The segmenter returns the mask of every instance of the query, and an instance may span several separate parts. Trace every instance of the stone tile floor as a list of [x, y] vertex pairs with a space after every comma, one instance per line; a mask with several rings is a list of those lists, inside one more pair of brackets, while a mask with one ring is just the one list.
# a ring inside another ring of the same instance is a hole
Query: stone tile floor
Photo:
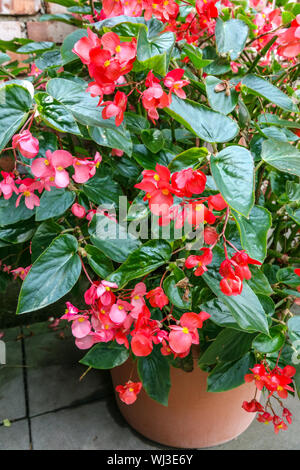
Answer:
[[[74, 346], [74, 340], [66, 330], [53, 331], [46, 322], [26, 327], [6, 330], [3, 339], [6, 344], [6, 365], [0, 365], [0, 450], [75, 450], [79, 449], [88, 450], [139, 450], [164, 449], [164, 447], [143, 437], [129, 427], [120, 414], [115, 402], [109, 373], [95, 370], [90, 371], [83, 379], [79, 380], [86, 368], [77, 362], [84, 354]], [[287, 403], [294, 415], [294, 422], [287, 431], [275, 436], [271, 427], [267, 428], [255, 421], [241, 436], [229, 443], [212, 448], [212, 450], [274, 450], [300, 449], [300, 405], [298, 400], [290, 398]], [[5, 427], [3, 420], [8, 420], [11, 424]]]

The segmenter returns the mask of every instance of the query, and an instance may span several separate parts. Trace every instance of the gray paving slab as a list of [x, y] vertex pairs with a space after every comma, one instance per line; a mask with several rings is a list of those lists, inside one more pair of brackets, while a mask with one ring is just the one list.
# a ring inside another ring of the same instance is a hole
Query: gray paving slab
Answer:
[[[66, 407], [99, 399], [112, 393], [110, 374], [105, 371], [92, 370], [80, 381], [81, 375], [86, 371], [86, 367], [78, 363], [85, 353], [77, 349], [69, 330], [51, 331], [46, 323], [34, 325], [24, 330], [26, 336], [25, 343], [28, 382], [29, 412], [31, 416]], [[60, 337], [63, 331], [64, 338]]]
[[129, 427], [118, 411], [114, 398], [111, 397], [100, 402], [84, 405], [71, 409], [67, 409], [33, 418], [31, 422], [33, 449], [38, 450], [48, 449], [53, 450], [141, 450], [161, 449], [162, 447], [144, 438]]
[[8, 420], [23, 418], [26, 414], [25, 399], [23, 373], [22, 346], [20, 339], [17, 339], [20, 334], [19, 328], [5, 329], [5, 334], [2, 338], [5, 344], [6, 350], [6, 365], [0, 365], [0, 424], [5, 419], [10, 419]]
[[28, 426], [27, 419], [13, 423], [12, 423], [10, 427], [0, 426], [0, 450], [30, 450], [30, 443]]

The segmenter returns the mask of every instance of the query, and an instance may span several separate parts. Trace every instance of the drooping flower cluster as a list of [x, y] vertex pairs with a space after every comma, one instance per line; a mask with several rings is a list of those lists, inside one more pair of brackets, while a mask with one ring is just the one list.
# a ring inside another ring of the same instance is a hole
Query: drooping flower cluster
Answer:
[[[152, 307], [162, 310], [170, 301], [160, 286], [147, 292], [146, 285], [140, 281], [132, 290], [120, 291], [119, 295], [114, 291], [119, 287], [114, 283], [104, 280], [94, 282], [86, 292], [84, 297], [88, 308], [81, 311], [68, 301], [66, 312], [61, 318], [70, 322], [72, 331], [77, 347], [81, 349], [90, 349], [95, 343], [114, 341], [132, 351], [136, 357], [145, 357], [152, 353], [154, 345], [161, 345], [161, 354], [166, 355], [172, 354], [176, 357], [184, 357], [188, 355], [193, 344], [199, 344], [199, 338], [198, 329], [203, 327], [203, 322], [211, 316], [203, 310], [199, 313], [191, 312], [184, 313], [179, 321], [170, 314], [163, 320], [159, 321], [151, 318], [151, 313], [146, 303], [147, 298]], [[117, 390], [125, 403], [134, 403], [140, 388], [135, 389], [133, 382], [129, 382]], [[167, 329], [164, 328], [164, 322], [168, 318]]]
[[153, 14], [158, 20], [164, 22], [171, 21], [176, 18], [179, 12], [179, 5], [173, 0], [104, 0], [102, 3], [103, 10], [101, 12], [101, 19], [123, 15], [135, 17], [144, 15], [145, 20], [150, 20]]
[[226, 259], [221, 263], [219, 271], [223, 279], [220, 282], [220, 287], [222, 291], [225, 295], [238, 295], [242, 292], [243, 282], [244, 279], [248, 280], [251, 279], [251, 272], [249, 268], [249, 264], [260, 265], [262, 263], [249, 257], [245, 251], [238, 251], [233, 255], [231, 259]]
[[[276, 366], [272, 371], [267, 364], [260, 363], [255, 365], [251, 370], [252, 374], [245, 374], [245, 381], [248, 383], [254, 381], [257, 389], [261, 391], [265, 388], [269, 391], [267, 402], [264, 408], [255, 398], [248, 402], [244, 401], [242, 406], [245, 411], [250, 412], [259, 412], [258, 421], [266, 424], [273, 423], [276, 435], [281, 430], [286, 430], [288, 426], [287, 425], [292, 423], [292, 413], [282, 404], [281, 399], [286, 399], [288, 396], [288, 392], [294, 392], [293, 387], [289, 384], [292, 384], [292, 379], [296, 372], [296, 369], [292, 366], [288, 365], [283, 368]], [[271, 397], [274, 397], [279, 404], [282, 410], [282, 415], [281, 417], [276, 414], [273, 407], [270, 402]]]

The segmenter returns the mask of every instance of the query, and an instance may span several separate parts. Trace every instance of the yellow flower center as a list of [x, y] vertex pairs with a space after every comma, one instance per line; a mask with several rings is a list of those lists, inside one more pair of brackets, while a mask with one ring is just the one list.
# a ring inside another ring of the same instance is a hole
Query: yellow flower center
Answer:
[[106, 291], [110, 291], [110, 287], [107, 286], [105, 287]]
[[47, 166], [50, 164], [48, 160], [46, 159], [45, 158], [44, 164]]
[[108, 67], [110, 64], [110, 60], [106, 60], [104, 63], [104, 67]]
[[152, 177], [157, 181], [161, 180], [160, 179], [160, 176], [157, 174], [156, 174]]
[[133, 297], [135, 298], [133, 299], [137, 300], [141, 297], [138, 295], [137, 295]]
[[129, 392], [133, 392], [135, 390], [133, 388], [129, 388]]
[[85, 318], [79, 318], [78, 321], [79, 322], [81, 323], [85, 321]]
[[197, 205], [195, 208], [196, 212], [198, 212], [202, 210], [202, 205]]
[[187, 327], [183, 327], [182, 330], [183, 333], [188, 334], [189, 332], [188, 328]]
[[24, 195], [25, 197], [29, 197], [31, 193], [29, 192], [31, 191], [26, 190], [25, 192], [24, 190]]
[[58, 167], [57, 168], [58, 171], [62, 171], [65, 169], [61, 166], [60, 166]]
[[109, 325], [107, 324], [103, 327], [107, 330], [109, 329]]
[[121, 305], [119, 305], [118, 308], [119, 310], [123, 310], [125, 308]]
[[121, 50], [121, 46], [119, 44], [118, 47], [117, 45], [115, 49], [118, 54]]
[[169, 190], [167, 189], [163, 189], [162, 192], [162, 194], [166, 196], [169, 195]]

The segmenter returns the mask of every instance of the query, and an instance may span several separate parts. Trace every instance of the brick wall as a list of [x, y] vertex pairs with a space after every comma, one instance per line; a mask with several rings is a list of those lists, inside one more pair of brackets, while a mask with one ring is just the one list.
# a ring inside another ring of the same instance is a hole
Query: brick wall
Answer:
[[52, 41], [57, 43], [61, 43], [65, 37], [73, 31], [75, 27], [59, 22], [50, 22], [46, 21], [40, 22], [38, 20], [41, 15], [46, 13], [55, 14], [65, 12], [65, 8], [59, 5], [49, 3], [42, 0], [0, 0], [0, 39], [8, 41], [17, 38], [28, 38], [37, 41]]

